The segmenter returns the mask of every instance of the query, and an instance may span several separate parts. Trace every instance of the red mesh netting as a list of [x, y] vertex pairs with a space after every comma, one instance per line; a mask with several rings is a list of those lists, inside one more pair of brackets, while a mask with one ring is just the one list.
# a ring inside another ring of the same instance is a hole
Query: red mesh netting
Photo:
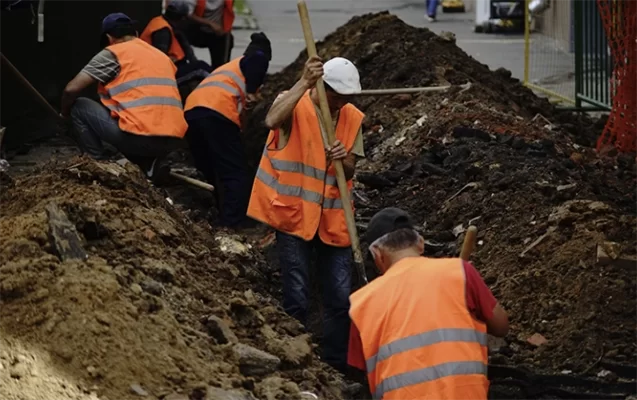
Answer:
[[608, 144], [614, 145], [619, 151], [628, 152], [637, 150], [637, 0], [597, 0], [597, 4], [604, 27], [614, 64], [611, 82], [612, 106], [608, 121], [597, 143], [598, 150]]

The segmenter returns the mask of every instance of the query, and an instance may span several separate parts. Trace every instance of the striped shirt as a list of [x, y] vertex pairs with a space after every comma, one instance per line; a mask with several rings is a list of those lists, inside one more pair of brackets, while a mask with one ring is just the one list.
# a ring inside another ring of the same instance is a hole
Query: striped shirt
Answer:
[[104, 49], [94, 56], [86, 66], [81, 70], [103, 84], [107, 84], [115, 78], [120, 73], [121, 67], [115, 55], [109, 49]]

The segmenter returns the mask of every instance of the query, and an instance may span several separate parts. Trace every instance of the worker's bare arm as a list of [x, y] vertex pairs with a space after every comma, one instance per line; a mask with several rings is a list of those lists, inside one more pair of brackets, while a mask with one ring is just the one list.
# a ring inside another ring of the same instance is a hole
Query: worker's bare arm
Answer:
[[83, 71], [81, 71], [67, 84], [64, 90], [62, 95], [61, 106], [61, 112], [63, 116], [69, 116], [71, 107], [75, 100], [84, 89], [97, 82], [95, 78]]
[[355, 167], [357, 159], [357, 155], [349, 153], [342, 161], [344, 172], [344, 173], [346, 180], [349, 180], [353, 178], [355, 173]]
[[318, 80], [323, 74], [323, 65], [319, 57], [315, 56], [307, 60], [303, 75], [290, 90], [280, 96], [272, 105], [266, 117], [265, 122], [266, 126], [270, 129], [277, 129], [292, 116], [294, 108], [305, 92], [314, 86]]
[[493, 311], [493, 317], [486, 322], [487, 328], [487, 332], [493, 336], [502, 337], [506, 336], [508, 332], [509, 328], [508, 314], [498, 302]]
[[223, 30], [221, 26], [218, 24], [208, 20], [206, 18], [198, 16], [194, 14], [190, 14], [188, 18], [202, 25], [206, 25], [210, 27], [213, 32], [218, 35], [219, 35], [223, 34]]

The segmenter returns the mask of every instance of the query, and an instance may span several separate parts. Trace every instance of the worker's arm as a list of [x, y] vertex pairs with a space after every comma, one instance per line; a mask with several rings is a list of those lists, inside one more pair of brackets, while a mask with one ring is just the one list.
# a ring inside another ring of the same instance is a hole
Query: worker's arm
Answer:
[[81, 71], [67, 84], [63, 92], [61, 102], [61, 112], [62, 116], [67, 117], [70, 115], [71, 106], [82, 91], [89, 86], [97, 82], [95, 78], [83, 71]]
[[348, 153], [343, 144], [338, 140], [336, 140], [331, 148], [326, 149], [326, 155], [329, 162], [336, 160], [341, 160], [342, 162], [344, 173], [346, 180], [352, 179], [355, 173], [355, 167], [357, 159], [356, 154], [352, 153]]
[[292, 116], [293, 111], [299, 101], [306, 91], [313, 87], [316, 83], [323, 75], [323, 65], [319, 57], [315, 56], [309, 59], [306, 63], [303, 75], [290, 90], [280, 96], [272, 105], [266, 116], [265, 123], [269, 129], [277, 129]]
[[493, 336], [502, 337], [506, 336], [509, 328], [508, 315], [501, 305], [499, 304], [479, 273], [472, 264], [468, 262], [464, 262], [466, 289], [466, 300], [467, 306], [471, 314], [477, 319], [485, 323], [487, 327], [487, 332]]
[[187, 17], [194, 21], [202, 25], [205, 25], [211, 28], [216, 35], [221, 35], [225, 32], [223, 32], [223, 28], [218, 24], [207, 19], [203, 17], [198, 16], [194, 14], [191, 14]]
[[351, 322], [350, 327], [349, 343], [348, 347], [347, 360], [348, 365], [362, 371], [366, 371], [366, 367], [365, 358], [363, 352], [362, 341], [358, 330], [354, 322]]
[[[151, 41], [153, 46], [161, 51], [165, 54], [168, 54], [171, 44], [172, 40], [172, 36], [170, 31], [167, 27], [156, 31], [152, 33], [151, 37]], [[171, 61], [175, 61], [174, 59]]]

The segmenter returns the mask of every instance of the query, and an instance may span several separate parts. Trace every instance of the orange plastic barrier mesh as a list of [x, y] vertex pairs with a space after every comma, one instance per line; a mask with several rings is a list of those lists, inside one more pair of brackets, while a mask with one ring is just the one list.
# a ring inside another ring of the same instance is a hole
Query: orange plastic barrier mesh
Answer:
[[611, 80], [612, 109], [607, 123], [597, 143], [598, 150], [610, 144], [615, 146], [619, 151], [628, 152], [637, 150], [637, 0], [597, 0], [597, 4], [604, 27], [613, 60], [613, 72]]

